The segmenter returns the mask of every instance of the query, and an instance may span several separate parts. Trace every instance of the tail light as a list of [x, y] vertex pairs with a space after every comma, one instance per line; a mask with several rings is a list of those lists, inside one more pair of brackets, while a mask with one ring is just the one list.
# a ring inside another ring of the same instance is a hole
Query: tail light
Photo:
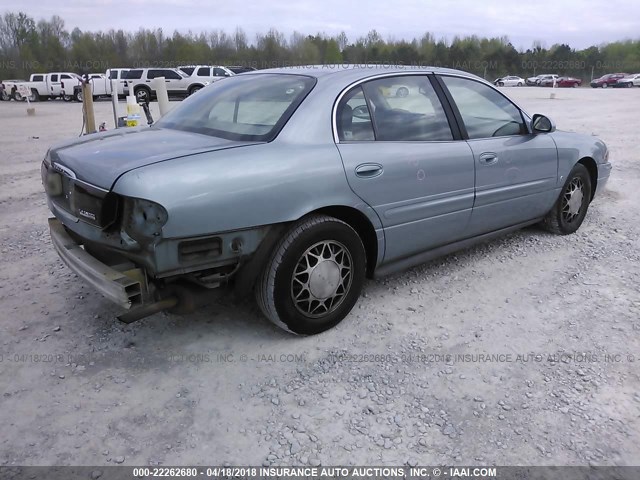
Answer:
[[64, 89], [65, 87], [64, 82], [61, 82], [61, 88]]

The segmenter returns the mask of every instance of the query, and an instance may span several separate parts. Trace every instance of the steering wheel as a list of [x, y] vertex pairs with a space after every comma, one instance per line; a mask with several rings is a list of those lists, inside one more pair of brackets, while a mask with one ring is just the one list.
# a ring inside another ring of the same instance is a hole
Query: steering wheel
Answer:
[[368, 107], [365, 105], [361, 105], [359, 106], [354, 108], [352, 113], [355, 118], [367, 120], [370, 118]]

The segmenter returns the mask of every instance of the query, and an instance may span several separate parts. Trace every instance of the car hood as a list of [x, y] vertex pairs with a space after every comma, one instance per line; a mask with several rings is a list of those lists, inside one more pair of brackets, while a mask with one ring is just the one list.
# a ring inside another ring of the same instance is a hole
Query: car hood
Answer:
[[259, 143], [233, 141], [211, 136], [169, 129], [142, 127], [138, 128], [124, 128], [104, 133], [93, 134], [55, 145], [49, 151], [49, 161], [57, 163], [72, 171], [78, 179], [105, 189], [111, 189], [116, 180], [123, 174], [134, 169], [156, 163], [205, 152], [239, 147]]

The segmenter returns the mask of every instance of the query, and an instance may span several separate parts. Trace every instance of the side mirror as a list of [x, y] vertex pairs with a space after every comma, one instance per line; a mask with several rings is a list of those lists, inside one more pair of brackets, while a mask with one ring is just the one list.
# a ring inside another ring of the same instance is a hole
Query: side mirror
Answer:
[[532, 119], [532, 128], [535, 133], [550, 133], [556, 131], [556, 126], [554, 122], [550, 119], [544, 115], [540, 114], [535, 114]]

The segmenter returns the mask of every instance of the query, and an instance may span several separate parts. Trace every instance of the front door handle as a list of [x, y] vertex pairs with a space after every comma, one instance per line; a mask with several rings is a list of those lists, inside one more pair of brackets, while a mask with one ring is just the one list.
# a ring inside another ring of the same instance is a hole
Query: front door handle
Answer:
[[374, 163], [366, 163], [364, 164], [358, 165], [355, 169], [356, 176], [364, 178], [370, 178], [379, 176], [383, 173], [383, 169], [382, 165]]
[[481, 164], [488, 165], [492, 165], [498, 162], [498, 157], [496, 153], [492, 152], [487, 152], [480, 154], [479, 161]]

